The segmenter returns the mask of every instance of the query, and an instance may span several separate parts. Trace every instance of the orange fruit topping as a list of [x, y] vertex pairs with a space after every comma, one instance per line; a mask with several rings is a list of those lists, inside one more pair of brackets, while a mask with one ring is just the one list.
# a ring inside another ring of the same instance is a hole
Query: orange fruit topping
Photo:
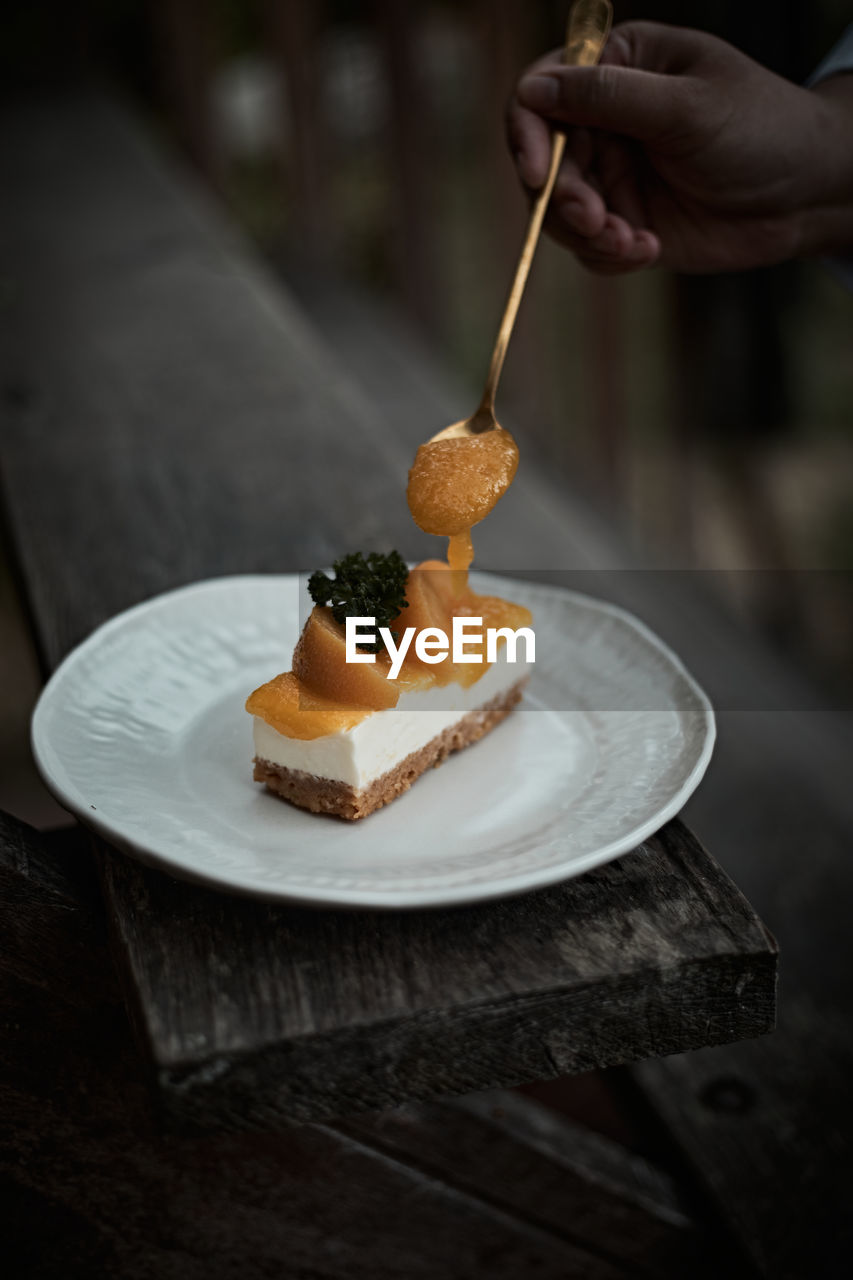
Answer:
[[400, 692], [398, 682], [387, 679], [391, 661], [384, 648], [374, 656], [376, 661], [369, 663], [350, 663], [346, 661], [345, 628], [334, 620], [330, 608], [314, 606], [293, 654], [293, 673], [305, 688], [344, 705], [365, 707], [371, 710], [388, 709], [397, 703]]
[[[399, 643], [406, 628], [416, 628], [397, 679], [388, 679], [391, 662], [385, 649], [375, 655], [375, 663], [346, 663], [345, 628], [334, 621], [329, 608], [314, 607], [294, 652], [292, 672], [280, 675], [260, 687], [249, 697], [245, 708], [288, 737], [306, 740], [349, 730], [373, 711], [394, 707], [402, 691], [445, 685], [454, 681], [465, 687], [474, 684], [487, 669], [485, 632], [489, 627], [518, 629], [531, 623], [531, 614], [526, 608], [493, 596], [477, 595], [466, 585], [459, 589], [458, 575], [444, 561], [425, 561], [409, 573], [406, 590], [408, 605], [391, 624]], [[483, 617], [482, 640], [466, 639], [465, 654], [481, 654], [483, 662], [452, 663], [450, 654], [438, 664], [427, 664], [415, 652], [417, 633], [426, 628], [437, 628], [445, 633], [452, 647], [453, 617]]]

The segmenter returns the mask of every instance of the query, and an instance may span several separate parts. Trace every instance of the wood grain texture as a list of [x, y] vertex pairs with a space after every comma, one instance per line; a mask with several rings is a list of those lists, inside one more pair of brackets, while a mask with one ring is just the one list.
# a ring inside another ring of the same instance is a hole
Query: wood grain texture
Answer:
[[[646, 1168], [638, 1190], [637, 1162], [611, 1145], [605, 1154], [586, 1144], [578, 1156], [575, 1131], [523, 1099], [502, 1100], [512, 1123], [481, 1116], [475, 1100], [468, 1109], [421, 1113], [409, 1108], [402, 1133], [399, 1118], [376, 1117], [359, 1132], [314, 1125], [286, 1125], [278, 1135], [214, 1135], [174, 1138], [156, 1130], [149, 1095], [112, 979], [102, 918], [90, 898], [81, 849], [73, 834], [57, 842], [5, 818], [0, 826], [0, 934], [5, 942], [0, 952], [0, 1193], [3, 1201], [3, 1267], [18, 1280], [111, 1276], [115, 1280], [223, 1280], [227, 1277], [311, 1277], [315, 1280], [467, 1280], [535, 1275], [547, 1280], [618, 1280], [627, 1275], [680, 1278], [687, 1244], [698, 1236], [663, 1175]], [[554, 1212], [530, 1213], [546, 1200], [554, 1211], [556, 1159], [529, 1158], [545, 1142], [571, 1164], [561, 1218]], [[421, 1152], [438, 1152], [450, 1140], [464, 1153], [464, 1178], [453, 1178], [432, 1155], [427, 1170]], [[28, 924], [32, 926], [34, 949], [22, 969], [5, 941]], [[638, 1244], [630, 1250], [612, 1246], [609, 1236], [628, 1221]], [[74, 955], [76, 999], [68, 1000], [61, 963]], [[44, 871], [58, 855], [68, 867], [63, 884]], [[602, 1208], [591, 1215], [601, 1179], [608, 1187]], [[510, 1171], [506, 1188], [496, 1184], [493, 1169]]]
[[[226, 572], [310, 569], [353, 547], [389, 547], [409, 520], [404, 497], [407, 452], [331, 365], [327, 354], [287, 298], [279, 295], [202, 199], [159, 164], [124, 116], [93, 99], [78, 99], [58, 112], [24, 108], [5, 120], [2, 154], [10, 193], [0, 216], [0, 249], [8, 279], [7, 338], [3, 351], [5, 496], [11, 525], [19, 532], [22, 567], [46, 662], [52, 667], [75, 642], [116, 610], [170, 587]], [[359, 476], [357, 503], [351, 478]]]
[[86, 841], [82, 833], [64, 834], [60, 847], [54, 845], [51, 837], [39, 836], [26, 824], [0, 811], [0, 903], [4, 912], [0, 970], [21, 982], [49, 987], [52, 997], [73, 1007], [94, 1004], [113, 986], [110, 971], [101, 982], [99, 967], [92, 964], [92, 953], [102, 942], [101, 904]]
[[762, 1033], [774, 1025], [776, 951], [742, 896], [680, 824], [672, 823], [635, 853], [561, 886], [505, 902], [445, 912], [311, 912], [230, 899], [133, 866], [100, 846], [107, 898], [114, 905], [118, 952], [126, 959], [130, 996], [172, 1117], [194, 1124], [269, 1125], [279, 1118], [334, 1116], [424, 1098], [552, 1076]]
[[647, 1160], [513, 1092], [499, 1091], [431, 1105], [411, 1105], [342, 1122], [336, 1129], [368, 1139], [391, 1155], [406, 1157], [431, 1174], [447, 1178], [456, 1185], [501, 1205], [581, 1246], [606, 1254], [612, 1264], [627, 1267], [642, 1275], [670, 1274], [694, 1278], [719, 1275], [721, 1265], [732, 1266], [691, 1218], [669, 1177]]
[[636, 1076], [648, 1099], [751, 1254], [761, 1273], [771, 1277], [846, 1276], [853, 1247], [853, 1096], [849, 1087], [853, 1065], [853, 937], [848, 916], [853, 884], [849, 773], [852, 754], [843, 753], [846, 719], [838, 713], [727, 714], [720, 725], [725, 754], [713, 775], [714, 796], [699, 795], [690, 807], [700, 830], [724, 834], [739, 877], [779, 938], [782, 955], [778, 1030], [766, 1045], [745, 1044], [642, 1065]]

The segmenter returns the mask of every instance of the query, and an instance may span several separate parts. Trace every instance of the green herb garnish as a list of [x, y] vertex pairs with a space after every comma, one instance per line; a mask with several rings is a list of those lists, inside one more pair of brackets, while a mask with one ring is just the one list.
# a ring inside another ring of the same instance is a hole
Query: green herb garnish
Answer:
[[[318, 570], [311, 574], [308, 583], [308, 591], [317, 605], [330, 605], [334, 620], [343, 625], [347, 617], [374, 617], [377, 628], [388, 625], [408, 604], [405, 593], [408, 571], [405, 561], [396, 550], [386, 554], [370, 553], [365, 557], [361, 552], [352, 553], [333, 563], [335, 579]], [[374, 644], [358, 646], [367, 651], [377, 653], [383, 648], [383, 641], [378, 638]], [[396, 643], [400, 633], [391, 631]]]

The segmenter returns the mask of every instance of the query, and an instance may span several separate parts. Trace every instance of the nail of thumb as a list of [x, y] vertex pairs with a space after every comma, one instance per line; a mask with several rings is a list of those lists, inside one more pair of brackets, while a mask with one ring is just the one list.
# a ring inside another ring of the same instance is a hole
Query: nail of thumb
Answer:
[[559, 100], [559, 87], [555, 78], [547, 75], [532, 75], [521, 79], [517, 89], [517, 96], [522, 105], [536, 111], [548, 111], [556, 107]]

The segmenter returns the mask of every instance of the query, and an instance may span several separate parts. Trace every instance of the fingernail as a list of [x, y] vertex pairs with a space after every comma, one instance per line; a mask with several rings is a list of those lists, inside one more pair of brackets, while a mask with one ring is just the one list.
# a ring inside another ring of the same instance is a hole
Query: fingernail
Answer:
[[517, 94], [519, 101], [524, 105], [534, 110], [548, 111], [556, 107], [559, 97], [559, 90], [557, 82], [552, 76], [534, 75], [522, 79], [518, 85]]

